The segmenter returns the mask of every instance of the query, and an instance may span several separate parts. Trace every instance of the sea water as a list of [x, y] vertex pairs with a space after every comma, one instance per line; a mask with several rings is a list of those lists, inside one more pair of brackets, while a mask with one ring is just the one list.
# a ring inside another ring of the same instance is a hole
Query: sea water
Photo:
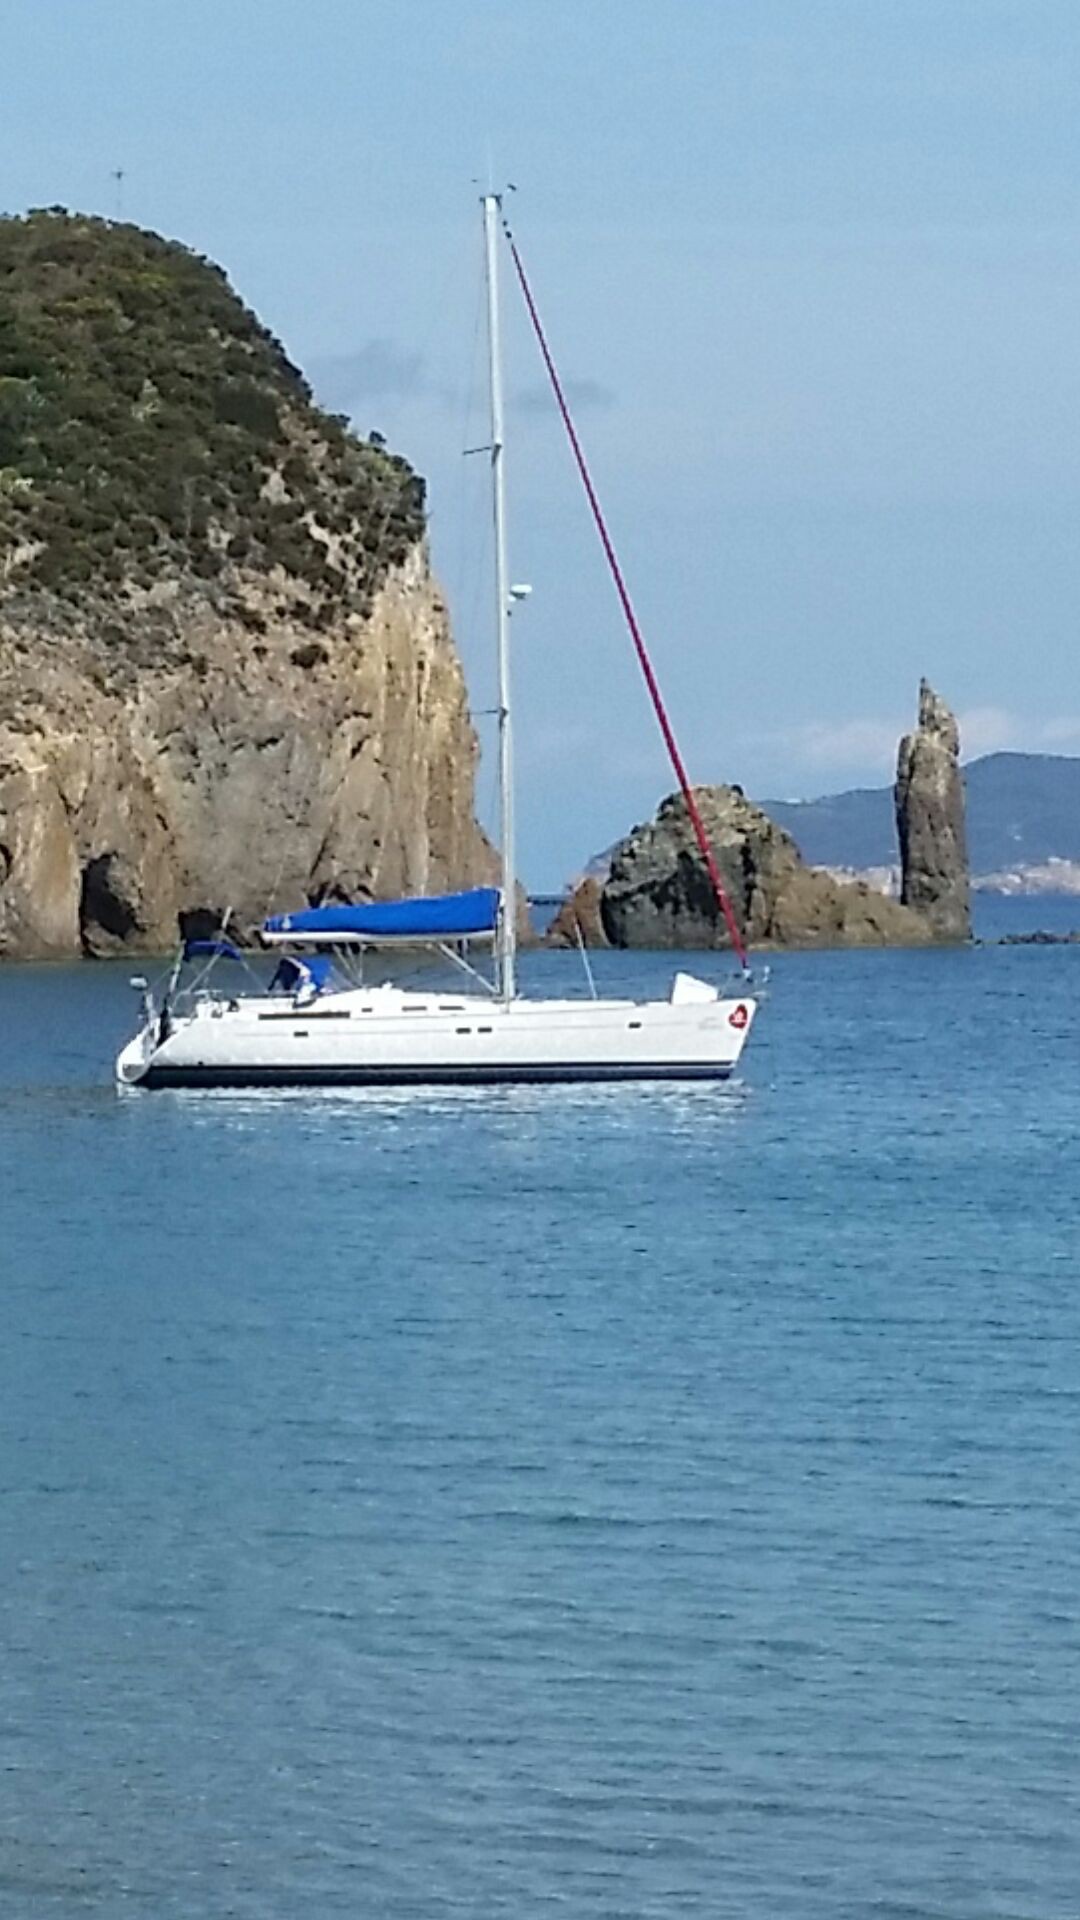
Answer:
[[[1075, 1920], [1080, 1910], [1080, 947], [780, 956], [737, 1084], [423, 1093], [116, 1094], [109, 1069], [136, 1007], [121, 966], [0, 970], [0, 1911], [6, 1920], [293, 1920], [299, 1915], [411, 1920], [734, 1916], [766, 1920]], [[601, 989], [663, 992], [671, 957], [597, 955]], [[559, 992], [575, 978], [573, 955], [527, 960], [529, 985]]]

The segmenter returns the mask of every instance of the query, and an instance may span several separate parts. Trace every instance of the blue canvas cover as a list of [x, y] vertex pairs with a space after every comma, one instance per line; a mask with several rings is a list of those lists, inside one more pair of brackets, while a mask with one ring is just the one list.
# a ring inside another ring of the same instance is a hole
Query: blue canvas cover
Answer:
[[242, 956], [232, 944], [222, 939], [191, 939], [184, 942], [183, 957], [185, 961], [199, 957], [214, 957], [225, 958], [242, 963]]
[[453, 940], [494, 934], [500, 903], [500, 890], [490, 886], [448, 895], [379, 903], [318, 907], [270, 917], [264, 922], [264, 933], [305, 938], [320, 937], [330, 941], [337, 935], [377, 940]]

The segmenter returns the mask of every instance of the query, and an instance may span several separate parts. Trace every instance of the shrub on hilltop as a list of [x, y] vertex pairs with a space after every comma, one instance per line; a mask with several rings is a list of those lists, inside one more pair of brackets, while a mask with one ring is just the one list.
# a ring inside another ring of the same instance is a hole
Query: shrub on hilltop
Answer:
[[302, 586], [303, 605], [318, 623], [345, 606], [363, 611], [387, 568], [403, 559], [424, 529], [424, 484], [403, 459], [352, 435], [343, 419], [317, 409], [307, 384], [280, 344], [234, 293], [222, 269], [177, 243], [129, 225], [50, 208], [0, 220], [0, 574], [9, 589], [36, 588], [78, 601], [127, 583], [143, 589], [170, 572], [227, 585], [235, 570], [281, 570]]

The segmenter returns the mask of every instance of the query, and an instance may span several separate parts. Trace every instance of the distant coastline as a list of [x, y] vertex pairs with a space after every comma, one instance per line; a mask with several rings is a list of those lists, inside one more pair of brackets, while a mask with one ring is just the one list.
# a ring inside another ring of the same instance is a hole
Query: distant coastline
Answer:
[[[999, 871], [971, 875], [972, 892], [1013, 897], [1047, 897], [1070, 896], [1080, 899], [1080, 862], [1051, 856], [1046, 861]], [[823, 870], [844, 882], [860, 882], [890, 897], [898, 897], [900, 889], [900, 865], [878, 865], [859, 868], [841, 865], [826, 865]]]
[[[969, 761], [964, 767], [967, 842], [972, 888], [982, 893], [1023, 894], [1080, 893], [1080, 756], [1000, 752]], [[764, 811], [791, 834], [808, 864], [864, 881], [880, 891], [891, 892], [897, 872], [893, 789], [889, 787], [854, 789], [801, 801], [764, 800]]]

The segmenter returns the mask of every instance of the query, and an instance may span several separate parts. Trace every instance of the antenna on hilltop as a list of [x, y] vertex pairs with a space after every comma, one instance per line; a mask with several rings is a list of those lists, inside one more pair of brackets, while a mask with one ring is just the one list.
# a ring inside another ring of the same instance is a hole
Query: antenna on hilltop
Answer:
[[123, 213], [123, 184], [126, 169], [119, 167], [111, 171], [110, 177], [115, 185], [115, 216], [117, 220], [121, 220]]

